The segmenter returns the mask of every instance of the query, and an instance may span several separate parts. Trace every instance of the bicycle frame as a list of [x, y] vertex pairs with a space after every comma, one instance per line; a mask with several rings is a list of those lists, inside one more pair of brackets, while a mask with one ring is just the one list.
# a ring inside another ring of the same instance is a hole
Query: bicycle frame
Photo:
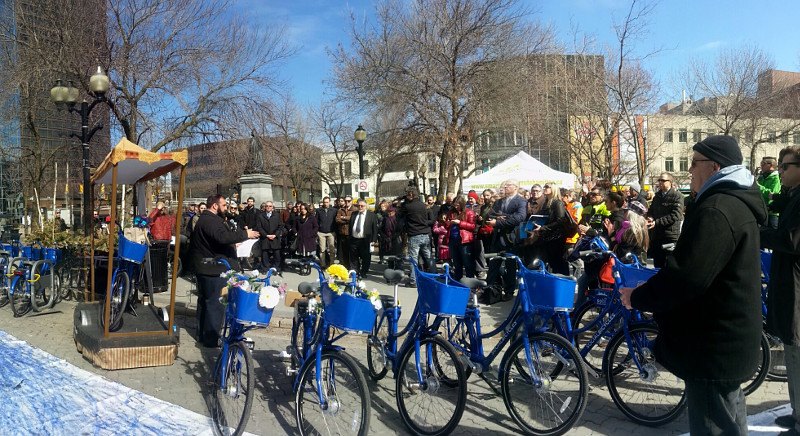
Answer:
[[[422, 373], [421, 364], [419, 360], [420, 350], [420, 338], [441, 334], [435, 329], [436, 321], [429, 326], [427, 322], [427, 313], [421, 312], [418, 303], [414, 308], [408, 323], [402, 330], [398, 331], [398, 323], [401, 313], [401, 308], [397, 303], [397, 285], [394, 285], [394, 303], [393, 307], [383, 309], [383, 314], [378, 317], [378, 331], [385, 320], [388, 324], [387, 344], [384, 348], [385, 352], [384, 357], [391, 366], [395, 378], [397, 374], [397, 367], [400, 359], [409, 347], [414, 347], [416, 368], [418, 379], [425, 383]], [[408, 256], [407, 260], [411, 263], [415, 274], [419, 270], [416, 262]], [[398, 338], [405, 336], [398, 350]], [[449, 265], [445, 264], [445, 275], [449, 273]], [[428, 365], [432, 364], [429, 352]]]
[[[519, 291], [508, 316], [495, 330], [485, 334], [481, 334], [480, 312], [477, 302], [477, 295], [473, 294], [474, 308], [467, 308], [464, 317], [457, 317], [455, 328], [450, 328], [450, 318], [438, 317], [435, 323], [436, 328], [444, 320], [448, 334], [448, 341], [468, 359], [471, 368], [481, 374], [489, 370], [492, 363], [508, 343], [518, 340], [524, 341], [527, 360], [529, 364], [529, 374], [537, 374], [530, 365], [537, 359], [532, 359], [530, 343], [527, 339], [527, 335], [517, 339], [513, 337], [523, 328], [526, 333], [544, 331], [536, 327], [536, 316], [538, 309], [529, 304], [528, 290], [522, 278], [527, 269], [520, 258], [512, 254], [505, 254], [506, 257], [515, 259], [518, 265], [517, 279], [519, 283]], [[502, 331], [503, 335], [497, 344], [488, 355], [484, 354], [483, 338], [492, 337]], [[470, 343], [470, 348], [465, 347], [458, 343], [456, 335], [461, 327], [466, 328]], [[562, 356], [558, 356], [567, 367], [569, 363]], [[502, 373], [498, 370], [497, 379], [500, 380]], [[533, 380], [538, 385], [542, 380]], [[508, 357], [504, 355], [503, 362]]]
[[[604, 336], [612, 337], [618, 333], [617, 326], [621, 319], [626, 342], [629, 346], [634, 345], [640, 348], [638, 343], [632, 342], [629, 332], [629, 328], [632, 323], [647, 323], [652, 322], [643, 319], [638, 310], [629, 310], [622, 305], [619, 289], [622, 285], [620, 270], [620, 261], [613, 252], [607, 251], [602, 253], [614, 259], [613, 276], [615, 281], [613, 289], [595, 289], [595, 300], [592, 304], [602, 307], [598, 316], [590, 323], [584, 327], [576, 329], [572, 328], [570, 317], [562, 313], [553, 313], [552, 318], [558, 334], [568, 339], [572, 344], [577, 346], [575, 342], [575, 336], [590, 330], [597, 328], [597, 330], [585, 345], [577, 351], [585, 358], [588, 354], [600, 341]], [[600, 377], [607, 371], [605, 355], [607, 349], [604, 353], [602, 372], [598, 373], [591, 368], [587, 366], [587, 370], [596, 377]], [[639, 371], [644, 370], [634, 354], [633, 359]], [[634, 265], [642, 266], [634, 256]]]
[[[232, 343], [243, 341], [248, 344], [248, 348], [252, 351], [252, 344], [246, 341], [244, 334], [256, 326], [248, 325], [243, 325], [235, 320], [229, 310], [226, 309], [224, 325], [222, 335], [222, 359], [220, 367], [222, 371], [221, 378], [221, 384], [224, 386], [227, 381], [225, 368], [227, 368], [228, 362], [229, 348]], [[271, 276], [276, 270], [273, 268], [268, 271], [267, 277], [256, 281], [262, 282], [265, 286], [269, 285]], [[225, 261], [221, 259], [219, 260], [230, 268], [230, 265]]]

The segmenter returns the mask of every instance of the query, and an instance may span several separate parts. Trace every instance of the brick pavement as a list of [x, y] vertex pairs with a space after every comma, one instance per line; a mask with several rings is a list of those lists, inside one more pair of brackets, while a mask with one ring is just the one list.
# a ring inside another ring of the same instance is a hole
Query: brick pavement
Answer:
[[[176, 310], [181, 314], [176, 320], [182, 338], [178, 357], [172, 366], [111, 371], [95, 368], [77, 352], [72, 338], [74, 302], [61, 302], [50, 312], [14, 318], [9, 307], [0, 309], [0, 329], [79, 367], [119, 382], [129, 387], [204, 415], [209, 415], [205, 400], [206, 380], [217, 351], [197, 347], [193, 340], [196, 324], [192, 316], [196, 301], [189, 282], [181, 279], [178, 288]], [[292, 380], [285, 375], [285, 365], [276, 355], [288, 345], [291, 309], [280, 306], [276, 310], [270, 328], [253, 331], [251, 336], [255, 339], [256, 387], [262, 398], [256, 398], [247, 431], [257, 434], [293, 434], [295, 426]], [[626, 434], [649, 435], [679, 434], [689, 430], [685, 415], [663, 427], [655, 429], [639, 426], [626, 419], [613, 404], [602, 381], [592, 379], [588, 404], [581, 421], [570, 433], [577, 435], [607, 435]], [[518, 430], [507, 414], [501, 398], [495, 395], [483, 381], [473, 376], [469, 381], [467, 407], [457, 432], [464, 435], [519, 434]], [[394, 380], [388, 378], [376, 383], [367, 378], [372, 396], [371, 434], [406, 434], [397, 412], [394, 396]], [[767, 382], [748, 399], [748, 412], [752, 414], [786, 404], [788, 397], [785, 383]], [[358, 360], [366, 373], [364, 336], [352, 336], [344, 339], [343, 343], [349, 353]], [[491, 324], [504, 317], [509, 303], [482, 308], [483, 324]], [[401, 288], [400, 299], [404, 307], [413, 307], [415, 293], [413, 289]], [[285, 281], [292, 288], [309, 278], [286, 272]], [[367, 279], [369, 287], [375, 286], [383, 293], [391, 294], [391, 287]], [[168, 299], [168, 293], [156, 295], [155, 303], [162, 306]]]

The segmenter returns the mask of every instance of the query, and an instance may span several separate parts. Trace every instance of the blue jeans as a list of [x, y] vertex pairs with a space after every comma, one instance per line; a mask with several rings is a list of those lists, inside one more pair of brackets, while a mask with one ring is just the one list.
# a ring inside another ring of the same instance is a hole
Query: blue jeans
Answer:
[[[435, 267], [431, 252], [430, 236], [426, 234], [421, 234], [408, 237], [407, 246], [408, 252], [408, 256], [415, 261], [421, 256], [425, 265], [420, 265], [420, 269], [424, 271], [431, 272], [435, 271]], [[410, 269], [409, 275], [411, 283], [415, 283], [416, 279], [414, 272], [409, 265]]]
[[458, 281], [463, 277], [464, 270], [466, 270], [466, 276], [473, 279], [475, 275], [475, 262], [472, 255], [472, 243], [462, 244], [460, 240], [449, 241], [449, 248], [453, 262], [453, 267], [451, 270], [451, 276]]

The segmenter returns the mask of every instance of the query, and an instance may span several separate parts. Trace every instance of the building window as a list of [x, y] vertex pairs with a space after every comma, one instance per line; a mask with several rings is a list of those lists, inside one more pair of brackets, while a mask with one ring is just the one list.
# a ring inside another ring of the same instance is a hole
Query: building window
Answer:
[[438, 179], [434, 178], [429, 178], [428, 181], [429, 191], [429, 195], [436, 195], [437, 191], [437, 185]]
[[788, 133], [787, 133], [782, 136], [781, 135], [780, 142], [783, 144], [787, 144], [788, 142]]
[[336, 163], [329, 163], [329, 168], [328, 170], [329, 176], [334, 177], [336, 176]]
[[667, 158], [665, 158], [664, 165], [664, 171], [669, 172], [674, 172], [674, 165], [672, 156]]
[[688, 168], [689, 166], [687, 157], [681, 157], [679, 160], [679, 168], [681, 172], [688, 172]]
[[344, 163], [344, 173], [345, 177], [349, 177], [348, 178], [352, 176], [352, 162], [348, 161], [347, 161], [345, 162]]
[[795, 132], [793, 135], [793, 144], [800, 144], [800, 132]]
[[679, 142], [684, 143], [688, 142], [688, 136], [687, 129], [679, 129]]
[[664, 142], [673, 142], [673, 129], [664, 129]]
[[744, 159], [744, 167], [749, 169], [750, 167], [751, 159], [748, 157]]
[[701, 141], [702, 131], [699, 129], [694, 129], [693, 132], [693, 137], [692, 141], [696, 143]]
[[776, 133], [774, 132], [770, 132], [768, 135], [768, 142], [771, 143], [775, 143], [776, 141]]
[[427, 162], [427, 171], [430, 173], [434, 173], [438, 172], [437, 170], [436, 159], [434, 156], [433, 158], [429, 158]]
[[363, 168], [364, 176], [366, 177], [369, 173], [369, 161], [367, 160], [363, 160]]

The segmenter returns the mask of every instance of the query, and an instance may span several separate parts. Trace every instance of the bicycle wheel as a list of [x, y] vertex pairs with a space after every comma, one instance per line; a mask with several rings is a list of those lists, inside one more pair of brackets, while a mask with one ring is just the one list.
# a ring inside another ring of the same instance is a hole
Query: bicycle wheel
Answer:
[[769, 342], [766, 334], [762, 331], [760, 346], [760, 353], [761, 359], [755, 373], [751, 379], [741, 385], [742, 390], [745, 395], [748, 395], [754, 392], [759, 388], [766, 378], [771, 367], [770, 361], [771, 357], [771, 352]]
[[770, 366], [767, 377], [770, 381], [776, 381], [785, 382], [787, 379], [787, 373], [784, 355], [784, 346], [782, 341], [777, 337], [765, 332], [770, 348]]
[[9, 303], [9, 286], [10, 280], [6, 277], [2, 276], [4, 277], [0, 277], [0, 307], [3, 307]]
[[117, 271], [112, 283], [112, 287], [107, 293], [106, 297], [103, 298], [99, 307], [99, 318], [100, 326], [104, 328], [105, 312], [105, 298], [110, 298], [109, 327], [109, 331], [116, 331], [120, 329], [122, 325], [122, 316], [124, 312], [130, 290], [130, 279], [125, 271]]
[[56, 303], [57, 303], [63, 300], [68, 300], [70, 296], [70, 290], [69, 277], [70, 273], [68, 268], [62, 265], [56, 269], [56, 275], [58, 276], [59, 284], [56, 295]]
[[[685, 387], [683, 380], [672, 374], [655, 360], [653, 353], [653, 345], [659, 330], [653, 325], [639, 325], [630, 327], [629, 332], [634, 350], [629, 350], [629, 345], [624, 336], [624, 331], [620, 331], [610, 342], [606, 356], [606, 368], [614, 368], [614, 371], [606, 371], [606, 379], [610, 394], [617, 407], [630, 419], [638, 424], [649, 426], [660, 426], [677, 418], [686, 406]], [[644, 371], [640, 373], [634, 359], [641, 365]]]
[[501, 368], [501, 391], [506, 408], [513, 419], [526, 434], [541, 435], [560, 435], [570, 430], [578, 420], [585, 409], [588, 392], [588, 377], [580, 355], [574, 347], [564, 338], [548, 331], [529, 335], [527, 340], [530, 346], [530, 358], [526, 352], [524, 340], [516, 342], [507, 352]]
[[[608, 342], [613, 335], [610, 332], [614, 329], [609, 329], [589, 351], [583, 358], [586, 365], [599, 375], [602, 371], [603, 358]], [[575, 313], [572, 325], [574, 330], [584, 328], [588, 326], [598, 318], [603, 310], [595, 305], [592, 301], [586, 301]], [[591, 339], [597, 331], [599, 326], [609, 318], [607, 313], [598, 324], [591, 328], [583, 332], [574, 335], [575, 346], [580, 351]]]
[[363, 374], [354, 359], [342, 351], [326, 350], [321, 353], [320, 363], [319, 386], [317, 382], [317, 368], [315, 358], [307, 359], [301, 370], [296, 395], [296, 413], [297, 425], [301, 435], [316, 435], [347, 434], [364, 435], [368, 433], [370, 417], [370, 395]]
[[44, 265], [34, 270], [34, 274], [39, 274], [39, 279], [32, 284], [31, 297], [31, 306], [34, 311], [38, 312], [44, 309], [49, 309], [54, 305], [60, 282], [57, 276], [50, 265]]
[[372, 333], [367, 338], [367, 359], [368, 373], [371, 379], [378, 381], [384, 378], [388, 371], [387, 358], [385, 349], [389, 334], [389, 320], [388, 316], [378, 316], [375, 320]]
[[399, 412], [404, 423], [412, 433], [426, 435], [441, 435], [451, 433], [458, 424], [464, 411], [466, 399], [466, 379], [460, 359], [453, 346], [440, 336], [431, 336], [420, 339], [419, 358], [422, 381], [418, 376], [415, 360], [415, 350], [412, 345], [402, 354], [396, 375], [396, 398]]
[[472, 367], [467, 357], [460, 353], [460, 350], [473, 350], [477, 348], [473, 346], [473, 337], [477, 336], [476, 330], [473, 323], [475, 321], [466, 318], [463, 320], [453, 320], [446, 318], [440, 325], [439, 331], [441, 332], [443, 338], [447, 338], [461, 358], [461, 362], [465, 373], [465, 379], [469, 379], [472, 373]]
[[11, 303], [12, 311], [15, 317], [20, 317], [26, 314], [31, 308], [30, 294], [27, 291], [25, 284], [26, 284], [26, 280], [25, 276], [15, 276], [11, 285], [9, 297]]
[[211, 414], [218, 434], [227, 435], [239, 435], [243, 433], [248, 422], [253, 400], [255, 380], [253, 359], [249, 349], [243, 342], [233, 342], [228, 345], [225, 368], [222, 367], [224, 351], [218, 356], [214, 371], [211, 398]]

